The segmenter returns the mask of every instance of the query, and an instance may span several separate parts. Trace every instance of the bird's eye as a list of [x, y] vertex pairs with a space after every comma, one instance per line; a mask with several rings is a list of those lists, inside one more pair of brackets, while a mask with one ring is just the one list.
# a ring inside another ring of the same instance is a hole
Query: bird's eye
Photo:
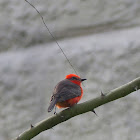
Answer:
[[73, 80], [77, 80], [77, 78], [76, 77], [72, 77]]

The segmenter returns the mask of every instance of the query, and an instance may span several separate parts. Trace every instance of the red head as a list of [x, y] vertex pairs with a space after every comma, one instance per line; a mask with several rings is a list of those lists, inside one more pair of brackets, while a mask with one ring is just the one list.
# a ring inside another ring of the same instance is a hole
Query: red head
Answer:
[[80, 86], [81, 86], [81, 82], [87, 79], [81, 79], [78, 75], [74, 74], [68, 74], [70, 75], [66, 75], [66, 79], [67, 79], [76, 84]]

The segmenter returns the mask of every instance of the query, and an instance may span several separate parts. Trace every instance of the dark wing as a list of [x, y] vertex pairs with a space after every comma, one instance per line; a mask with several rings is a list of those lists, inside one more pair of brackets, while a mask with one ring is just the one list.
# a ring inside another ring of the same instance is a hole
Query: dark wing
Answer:
[[63, 80], [57, 84], [54, 90], [53, 95], [53, 96], [51, 97], [56, 98], [57, 102], [62, 102], [67, 100], [70, 99], [77, 97], [81, 95], [81, 90], [80, 86], [77, 85], [73, 83], [69, 80], [65, 79], [66, 80]]

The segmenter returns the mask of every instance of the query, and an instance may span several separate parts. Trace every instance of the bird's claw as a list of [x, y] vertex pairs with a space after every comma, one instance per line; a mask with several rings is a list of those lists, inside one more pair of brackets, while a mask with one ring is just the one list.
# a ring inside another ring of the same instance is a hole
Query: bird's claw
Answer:
[[54, 115], [57, 115], [57, 112], [55, 110]]
[[57, 115], [56, 109], [56, 105], [55, 108], [54, 115]]

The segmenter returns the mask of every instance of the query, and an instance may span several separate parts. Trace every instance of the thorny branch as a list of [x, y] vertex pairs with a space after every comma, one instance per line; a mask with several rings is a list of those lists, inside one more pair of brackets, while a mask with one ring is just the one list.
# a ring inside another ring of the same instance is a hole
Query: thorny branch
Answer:
[[115, 89], [104, 95], [103, 93], [98, 97], [85, 102], [74, 106], [74, 107], [67, 109], [64, 110], [56, 115], [54, 115], [51, 117], [44, 120], [33, 126], [33, 125], [27, 130], [18, 136], [17, 138], [13, 139], [14, 140], [29, 140], [31, 139], [40, 133], [46, 130], [50, 129], [58, 124], [68, 120], [71, 118], [84, 113], [89, 112], [94, 112], [93, 110], [98, 107], [105, 104], [123, 97], [126, 96], [131, 93], [140, 89], [140, 77], [122, 86]]

